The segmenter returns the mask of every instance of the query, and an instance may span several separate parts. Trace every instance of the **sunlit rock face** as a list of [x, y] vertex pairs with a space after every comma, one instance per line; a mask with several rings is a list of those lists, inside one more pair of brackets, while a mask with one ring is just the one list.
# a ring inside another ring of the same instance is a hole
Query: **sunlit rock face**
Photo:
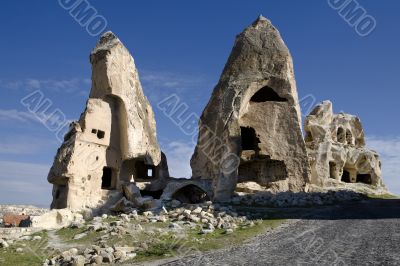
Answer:
[[381, 163], [378, 154], [374, 151], [367, 149], [365, 140], [363, 127], [359, 118], [349, 114], [334, 114], [331, 101], [324, 101], [315, 107], [313, 111], [308, 115], [305, 121], [305, 131], [306, 135], [305, 140], [307, 145], [312, 172], [311, 183], [322, 187], [341, 186], [348, 184], [348, 187], [355, 187], [351, 184], [362, 184], [378, 188], [384, 188], [381, 173]]
[[155, 121], [153, 111], [147, 99], [144, 95], [134, 61], [128, 50], [113, 33], [108, 32], [103, 35], [90, 55], [90, 60], [92, 64], [92, 86], [86, 108], [78, 121], [73, 123], [70, 130], [58, 151], [53, 165], [48, 176], [48, 181], [53, 184], [53, 197], [52, 208], [67, 208], [76, 209], [97, 207], [105, 203], [110, 193], [120, 191], [123, 184], [131, 181], [144, 182], [168, 178], [168, 168], [157, 141]]
[[221, 201], [228, 200], [232, 195], [238, 183], [247, 182], [255, 182], [266, 189], [274, 191], [302, 191], [309, 180], [310, 173], [305, 144], [301, 130], [301, 117], [291, 56], [277, 29], [265, 18], [260, 16], [256, 21], [242, 32], [236, 39], [233, 49], [219, 81], [201, 117], [199, 124], [199, 134], [196, 148], [191, 160], [193, 179], [210, 179], [213, 183], [214, 200]]

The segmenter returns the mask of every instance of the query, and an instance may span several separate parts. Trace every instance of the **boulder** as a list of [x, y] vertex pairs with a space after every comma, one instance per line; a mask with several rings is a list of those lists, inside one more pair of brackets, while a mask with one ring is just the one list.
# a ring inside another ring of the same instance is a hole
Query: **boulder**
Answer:
[[132, 202], [128, 200], [124, 197], [125, 198], [120, 199], [115, 205], [111, 207], [111, 210], [115, 212], [130, 212], [128, 211], [135, 207], [135, 206]]
[[47, 229], [57, 229], [70, 226], [74, 221], [82, 219], [80, 218], [82, 217], [78, 215], [78, 216], [74, 214], [71, 210], [67, 209], [61, 209], [59, 210], [52, 210], [40, 216], [36, 216], [32, 217], [32, 227], [42, 228]]
[[9, 244], [7, 243], [8, 242], [2, 239], [0, 239], [0, 248], [8, 248], [9, 246]]
[[136, 200], [137, 199], [142, 197], [140, 191], [140, 189], [133, 183], [127, 183], [129, 184], [125, 184], [122, 186], [125, 197], [130, 201], [135, 202]]
[[72, 259], [72, 263], [71, 266], [84, 266], [85, 264], [85, 257], [80, 255], [76, 256], [75, 255]]
[[246, 182], [238, 183], [236, 189], [237, 192], [254, 193], [261, 192], [266, 190], [266, 188], [255, 182], [249, 181], [250, 182]]

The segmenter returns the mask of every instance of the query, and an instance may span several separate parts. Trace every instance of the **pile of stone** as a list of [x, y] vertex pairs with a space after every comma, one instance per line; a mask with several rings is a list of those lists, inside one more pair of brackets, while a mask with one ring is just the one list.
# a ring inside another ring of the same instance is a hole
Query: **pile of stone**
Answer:
[[[21, 241], [38, 241], [42, 240], [42, 237], [38, 235], [33, 236], [29, 235], [23, 235], [17, 237], [11, 238], [3, 237], [5, 238], [0, 238], [0, 248], [6, 249], [7, 248], [8, 248], [16, 242]], [[22, 249], [21, 252], [23, 251]]]
[[118, 247], [116, 246], [112, 247], [105, 245], [101, 246], [93, 245], [91, 247], [81, 251], [75, 248], [70, 249], [55, 257], [51, 259], [46, 260], [43, 265], [64, 265], [83, 266], [88, 264], [95, 265], [102, 265], [103, 263], [112, 264], [118, 262], [120, 263], [131, 259], [136, 257], [135, 248], [131, 247]]
[[364, 199], [366, 197], [364, 195], [359, 193], [347, 190], [340, 190], [338, 191], [316, 192], [301, 192], [297, 193], [287, 192], [283, 192], [275, 194], [268, 192], [264, 192], [253, 194], [238, 193], [239, 195], [235, 196], [231, 199], [231, 203], [235, 205], [264, 206], [275, 207], [303, 207], [323, 205], [329, 205], [342, 202], [352, 201], [356, 201]]
[[160, 209], [162, 206], [162, 201], [158, 199], [154, 199], [153, 197], [149, 196], [142, 196], [139, 188], [133, 183], [129, 183], [127, 184], [123, 184], [122, 187], [123, 193], [123, 197], [119, 200], [112, 206], [111, 205], [111, 210], [115, 212], [122, 212], [129, 213], [139, 208], [142, 209]]
[[0, 205], [0, 216], [1, 216], [7, 213], [26, 215], [32, 216], [39, 215], [43, 214], [49, 211], [49, 209], [40, 208], [30, 205]]
[[[91, 231], [103, 232], [104, 234], [99, 241], [99, 243], [105, 243], [108, 238], [113, 236], [133, 233], [138, 230], [144, 230], [139, 224], [160, 223], [170, 223], [169, 229], [178, 229], [186, 226], [192, 228], [200, 228], [199, 233], [208, 233], [214, 231], [215, 228], [220, 229], [229, 229], [234, 230], [240, 226], [249, 226], [249, 220], [244, 216], [239, 216], [231, 206], [222, 206], [218, 204], [213, 204], [209, 201], [202, 204], [185, 205], [168, 210], [164, 207], [159, 210], [154, 212], [150, 211], [146, 211], [139, 215], [136, 209], [128, 213], [123, 213], [116, 216], [109, 216], [104, 214], [100, 217], [95, 217], [88, 225], [87, 231], [75, 236], [75, 240], [85, 237]], [[85, 225], [81, 223], [73, 223], [71, 227], [76, 228], [80, 228]], [[167, 206], [181, 204], [175, 200], [168, 203]], [[107, 222], [106, 218], [112, 218], [113, 222]], [[131, 219], [136, 221], [139, 223], [131, 223]]]
[[[94, 240], [94, 245], [89, 248], [81, 250], [75, 248], [65, 251], [53, 258], [46, 260], [44, 265], [79, 265], [109, 263], [109, 264], [126, 261], [135, 257], [137, 252], [144, 251], [148, 249], [151, 243], [136, 243], [135, 247], [128, 247], [110, 246], [106, 243], [113, 237], [123, 238], [129, 235], [133, 236], [141, 232], [150, 236], [156, 234], [169, 234], [175, 236], [189, 229], [198, 230], [198, 234], [209, 234], [218, 229], [227, 234], [233, 233], [238, 228], [246, 228], [253, 227], [255, 223], [249, 220], [244, 216], [239, 216], [231, 206], [223, 206], [209, 202], [201, 204], [187, 205], [183, 205], [176, 201], [173, 201], [166, 205], [181, 205], [181, 207], [175, 208], [169, 210], [164, 206], [158, 212], [146, 211], [139, 214], [136, 209], [128, 213], [121, 213], [115, 216], [104, 214], [98, 217], [94, 217], [91, 221], [85, 224], [84, 222], [75, 222], [69, 227], [74, 228], [79, 228], [88, 227], [85, 231], [74, 236], [74, 240], [85, 238], [92, 231], [101, 232], [101, 236]], [[142, 226], [155, 223], [168, 223], [165, 229], [160, 228], [148, 230], [145, 230]]]
[[189, 205], [185, 207], [177, 208], [173, 210], [168, 213], [168, 217], [172, 222], [177, 224], [181, 223], [186, 224], [200, 224], [201, 228], [200, 233], [203, 234], [212, 233], [216, 229], [224, 229], [226, 233], [230, 233], [239, 227], [253, 226], [255, 224], [250, 221], [244, 216], [240, 216], [232, 207], [228, 206], [221, 206], [218, 204], [212, 204], [211, 202], [207, 202], [203, 204]]

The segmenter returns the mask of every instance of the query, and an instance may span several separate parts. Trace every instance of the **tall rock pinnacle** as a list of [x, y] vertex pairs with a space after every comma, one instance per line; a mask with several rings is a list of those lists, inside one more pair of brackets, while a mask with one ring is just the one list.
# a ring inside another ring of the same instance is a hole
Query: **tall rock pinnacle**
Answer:
[[[214, 199], [223, 201], [230, 198], [238, 183], [252, 181], [267, 189], [275, 191], [301, 191], [305, 189], [305, 184], [309, 178], [309, 170], [306, 150], [301, 130], [301, 118], [291, 56], [277, 29], [265, 18], [260, 16], [256, 21], [237, 36], [233, 49], [219, 81], [201, 117], [198, 141], [191, 163], [194, 178], [212, 179], [214, 188]], [[210, 141], [211, 136], [214, 140]]]

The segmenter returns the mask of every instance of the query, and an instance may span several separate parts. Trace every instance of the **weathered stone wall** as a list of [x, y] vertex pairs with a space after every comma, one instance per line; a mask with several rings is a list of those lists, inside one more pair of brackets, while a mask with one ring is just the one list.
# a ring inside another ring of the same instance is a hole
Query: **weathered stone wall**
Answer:
[[355, 116], [343, 113], [337, 114], [333, 113], [332, 103], [329, 101], [325, 101], [315, 107], [315, 108], [305, 120], [305, 138], [308, 150], [312, 172], [311, 183], [322, 187], [338, 185], [342, 183], [356, 183], [369, 185], [382, 188], [384, 187], [381, 174], [381, 163], [378, 154], [374, 151], [367, 149], [364, 133], [360, 119]]
[[[262, 184], [275, 191], [302, 191], [309, 177], [309, 169], [305, 145], [301, 131], [301, 117], [291, 56], [278, 31], [267, 19], [261, 17], [237, 37], [234, 47], [219, 81], [201, 117], [199, 124], [199, 139], [191, 163], [194, 178], [209, 179], [213, 180], [214, 200], [226, 200], [230, 198], [238, 182], [240, 165], [258, 161], [268, 164], [271, 160], [284, 162], [288, 176], [280, 179]], [[255, 131], [253, 138], [256, 143], [252, 149], [253, 154], [247, 154], [243, 143], [247, 141], [243, 139], [242, 128], [250, 128]], [[259, 175], [266, 171], [256, 166], [252, 169]], [[233, 154], [241, 160], [235, 165], [231, 163]], [[279, 170], [280, 176], [283, 171]]]
[[[122, 184], [132, 181], [162, 179], [168, 177], [168, 169], [164, 155], [163, 163], [160, 148], [157, 141], [154, 114], [150, 105], [144, 94], [139, 80], [139, 76], [132, 57], [129, 52], [113, 33], [107, 32], [102, 37], [91, 54], [90, 59], [92, 66], [92, 87], [87, 105], [78, 122], [73, 123], [70, 132], [66, 135], [65, 140], [58, 152], [48, 177], [49, 182], [53, 184], [53, 197], [52, 208], [69, 208], [74, 209], [93, 208], [105, 203], [110, 190], [122, 190]], [[148, 171], [153, 172], [148, 177]]]

